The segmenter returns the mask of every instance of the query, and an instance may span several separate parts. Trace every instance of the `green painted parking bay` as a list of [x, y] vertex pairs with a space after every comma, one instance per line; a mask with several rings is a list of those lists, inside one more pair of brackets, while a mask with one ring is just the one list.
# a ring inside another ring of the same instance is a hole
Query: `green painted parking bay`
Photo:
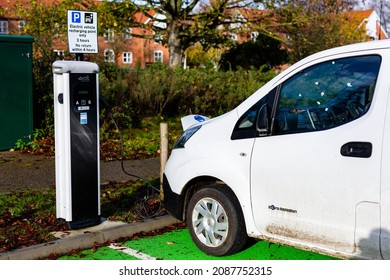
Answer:
[[171, 260], [333, 260], [337, 258], [297, 249], [292, 247], [280, 245], [264, 241], [253, 241], [245, 250], [233, 255], [222, 257], [216, 257], [207, 255], [198, 249], [192, 241], [187, 229], [183, 230], [177, 230], [165, 233], [161, 235], [134, 239], [123, 243], [113, 245], [109, 247], [101, 247], [93, 249], [84, 250], [77, 254], [65, 256], [58, 259], [67, 260], [75, 260], [79, 259], [92, 260], [129, 260], [148, 259]]

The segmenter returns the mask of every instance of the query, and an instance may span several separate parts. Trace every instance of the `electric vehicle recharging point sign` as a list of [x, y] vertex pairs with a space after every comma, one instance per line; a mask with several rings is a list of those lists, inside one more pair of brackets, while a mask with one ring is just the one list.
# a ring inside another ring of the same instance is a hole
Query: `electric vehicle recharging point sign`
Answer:
[[67, 14], [68, 38], [69, 53], [98, 53], [98, 38], [97, 19], [97, 12], [68, 10]]

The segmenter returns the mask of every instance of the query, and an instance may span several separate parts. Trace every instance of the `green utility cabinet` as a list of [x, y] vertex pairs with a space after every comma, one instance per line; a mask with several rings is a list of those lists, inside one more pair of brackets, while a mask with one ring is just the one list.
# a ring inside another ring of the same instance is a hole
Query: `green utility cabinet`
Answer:
[[32, 72], [32, 49], [33, 37], [27, 36], [0, 35], [0, 127], [0, 150], [8, 150], [14, 147], [17, 140], [30, 138], [33, 128]]

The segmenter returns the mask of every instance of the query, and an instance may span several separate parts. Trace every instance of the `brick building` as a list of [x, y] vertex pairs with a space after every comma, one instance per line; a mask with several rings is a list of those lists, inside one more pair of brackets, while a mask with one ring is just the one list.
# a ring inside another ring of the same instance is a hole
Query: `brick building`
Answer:
[[[100, 32], [104, 35], [98, 37], [99, 52], [98, 56], [106, 61], [115, 63], [120, 66], [132, 68], [139, 67], [143, 68], [150, 64], [160, 62], [164, 64], [168, 64], [169, 56], [167, 47], [161, 44], [151, 28], [138, 27], [134, 26], [127, 29], [118, 34], [111, 29]], [[231, 13], [235, 23], [231, 24], [229, 33], [233, 41], [235, 41], [239, 44], [250, 40], [254, 41], [259, 33], [249, 29], [251, 25], [246, 23], [264, 15], [264, 11], [245, 9], [234, 9]], [[19, 0], [15, 1], [5, 0], [0, 0], [0, 34], [22, 34], [27, 22], [23, 18], [19, 18], [12, 13], [12, 8], [16, 2], [24, 2], [26, 6], [31, 5], [31, 1], [27, 0]], [[374, 10], [367, 10], [365, 11], [355, 11], [344, 14], [346, 17], [356, 20], [359, 24], [358, 28], [365, 28], [367, 36], [372, 40], [387, 39], [388, 37], [380, 22], [378, 15]], [[67, 54], [68, 50], [67, 41], [67, 36], [59, 36], [53, 35], [54, 45], [54, 51], [61, 57]], [[134, 16], [136, 22], [145, 26], [151, 26], [159, 23], [153, 20], [160, 15], [151, 10], [149, 17], [141, 13], [136, 13]], [[62, 0], [37, 0], [37, 3], [41, 3], [49, 5]], [[102, 1], [96, 0], [88, 0], [98, 3]]]
[[345, 14], [346, 18], [350, 20], [355, 20], [359, 22], [359, 26], [356, 28], [363, 28], [366, 30], [366, 34], [370, 40], [379, 40], [388, 39], [388, 36], [386, 32], [381, 23], [380, 18], [374, 9], [369, 9], [371, 10], [352, 11]]
[[[118, 34], [111, 29], [105, 30], [98, 38], [98, 43], [99, 51], [98, 56], [108, 62], [114, 62], [118, 65], [131, 68], [140, 67], [144, 67], [150, 64], [160, 62], [164, 64], [168, 64], [168, 49], [162, 44], [158, 40], [154, 39], [154, 32], [151, 28], [131, 27]], [[23, 29], [27, 23], [25, 19], [17, 17], [11, 10], [16, 1], [0, 0], [0, 34], [23, 34]], [[54, 50], [60, 57], [66, 56], [68, 51], [67, 40], [67, 36], [60, 36], [53, 34]], [[151, 14], [153, 18], [148, 17], [141, 13], [137, 13], [134, 15], [136, 22], [146, 26], [156, 24], [153, 20], [156, 15], [152, 10]], [[39, 0], [36, 2], [49, 5], [62, 0]], [[31, 1], [25, 0], [18, 0], [18, 2], [25, 2], [25, 5], [30, 5]], [[145, 38], [139, 37], [144, 36]]]

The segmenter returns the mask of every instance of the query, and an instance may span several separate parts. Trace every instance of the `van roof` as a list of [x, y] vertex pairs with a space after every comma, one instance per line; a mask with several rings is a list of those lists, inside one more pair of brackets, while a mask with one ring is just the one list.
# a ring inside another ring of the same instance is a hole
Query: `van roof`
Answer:
[[327, 56], [340, 54], [354, 52], [369, 50], [386, 49], [390, 49], [390, 39], [385, 39], [387, 40], [380, 40], [364, 42], [346, 45], [325, 50], [319, 52], [311, 55], [305, 58], [304, 58], [293, 65], [299, 66], [297, 65], [300, 65], [307, 63], [306, 62], [314, 60], [318, 58], [322, 58]]

